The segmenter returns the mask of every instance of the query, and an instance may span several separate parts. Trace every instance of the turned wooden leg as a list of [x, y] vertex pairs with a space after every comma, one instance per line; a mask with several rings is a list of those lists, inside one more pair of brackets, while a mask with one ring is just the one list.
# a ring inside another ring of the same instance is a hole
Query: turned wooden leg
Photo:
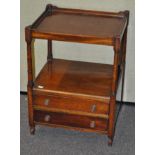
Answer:
[[35, 126], [30, 126], [30, 134], [33, 135], [35, 134]]
[[118, 79], [118, 71], [119, 61], [119, 57], [121, 46], [121, 41], [119, 37], [116, 37], [115, 39], [114, 52], [114, 56], [113, 71], [112, 86], [111, 94], [110, 99], [110, 104], [109, 115], [108, 130], [108, 135], [109, 139], [108, 144], [109, 145], [111, 146], [113, 141], [115, 126], [115, 121], [116, 105], [116, 99]]

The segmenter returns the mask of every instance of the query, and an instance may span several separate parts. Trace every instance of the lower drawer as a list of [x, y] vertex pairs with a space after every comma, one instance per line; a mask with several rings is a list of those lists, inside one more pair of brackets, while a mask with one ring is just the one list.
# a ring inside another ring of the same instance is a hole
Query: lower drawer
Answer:
[[85, 116], [70, 115], [68, 114], [59, 113], [47, 112], [35, 110], [34, 113], [34, 118], [35, 122], [43, 123], [50, 124], [48, 125], [52, 124], [66, 126], [80, 128], [92, 129], [96, 130], [105, 131], [107, 130], [107, 120], [105, 119], [97, 118], [93, 118]]

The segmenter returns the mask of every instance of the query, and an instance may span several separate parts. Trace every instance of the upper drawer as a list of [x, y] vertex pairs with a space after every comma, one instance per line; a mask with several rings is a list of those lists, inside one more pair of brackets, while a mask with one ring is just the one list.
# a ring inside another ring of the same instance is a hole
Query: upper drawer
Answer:
[[35, 107], [46, 108], [52, 108], [64, 110], [73, 111], [77, 111], [90, 113], [99, 114], [108, 114], [109, 110], [109, 104], [104, 102], [95, 100], [93, 99], [89, 99], [78, 97], [70, 97], [56, 96], [38, 95], [34, 95], [33, 98], [33, 104]]

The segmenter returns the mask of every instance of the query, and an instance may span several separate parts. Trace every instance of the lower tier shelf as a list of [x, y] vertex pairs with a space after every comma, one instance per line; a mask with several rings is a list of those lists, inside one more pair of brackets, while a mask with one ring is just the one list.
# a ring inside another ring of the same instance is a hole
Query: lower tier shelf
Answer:
[[110, 98], [111, 92], [112, 75], [113, 67], [112, 65], [105, 64], [91, 63], [87, 62], [73, 61], [58, 59], [51, 59], [53, 60], [47, 62], [44, 66], [35, 80], [34, 83], [33, 91], [35, 92], [39, 91], [47, 93], [65, 94], [74, 95], [93, 97], [100, 98]]
[[106, 119], [96, 118], [84, 116], [80, 116], [76, 115], [67, 114], [52, 112], [48, 112], [35, 110], [34, 113], [34, 121], [36, 124], [52, 126], [58, 127], [62, 127], [82, 130], [83, 129], [91, 131], [102, 132], [106, 133], [108, 125], [108, 120]]

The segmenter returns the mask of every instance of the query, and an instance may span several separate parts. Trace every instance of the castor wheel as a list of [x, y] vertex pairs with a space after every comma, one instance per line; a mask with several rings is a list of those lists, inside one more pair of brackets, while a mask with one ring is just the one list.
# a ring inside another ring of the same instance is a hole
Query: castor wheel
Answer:
[[108, 146], [112, 146], [112, 140], [108, 140]]
[[30, 127], [30, 134], [33, 135], [35, 134], [35, 127]]
[[113, 142], [113, 138], [109, 138], [108, 141], [108, 146], [112, 146]]

